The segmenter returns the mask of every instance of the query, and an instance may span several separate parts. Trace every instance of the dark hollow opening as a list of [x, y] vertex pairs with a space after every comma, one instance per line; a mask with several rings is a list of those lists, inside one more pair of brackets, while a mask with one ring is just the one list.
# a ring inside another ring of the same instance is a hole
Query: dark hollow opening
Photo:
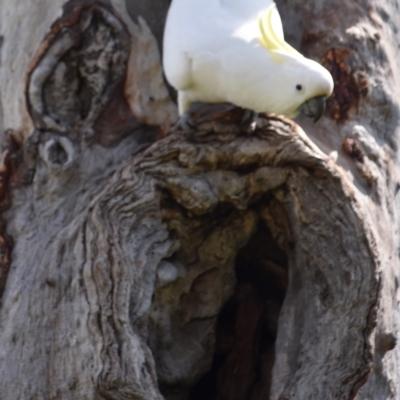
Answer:
[[216, 333], [216, 347], [212, 366], [208, 373], [199, 380], [190, 393], [189, 400], [264, 400], [269, 398], [272, 368], [274, 363], [274, 347], [277, 335], [278, 318], [288, 284], [288, 261], [286, 253], [277, 244], [268, 228], [264, 223], [260, 222], [258, 229], [248, 243], [238, 253], [235, 266], [237, 281], [237, 286], [234, 294], [221, 311], [218, 318]]
[[68, 160], [68, 155], [66, 151], [62, 145], [59, 141], [56, 141], [49, 147], [48, 152], [48, 158], [51, 163], [58, 165], [64, 165]]

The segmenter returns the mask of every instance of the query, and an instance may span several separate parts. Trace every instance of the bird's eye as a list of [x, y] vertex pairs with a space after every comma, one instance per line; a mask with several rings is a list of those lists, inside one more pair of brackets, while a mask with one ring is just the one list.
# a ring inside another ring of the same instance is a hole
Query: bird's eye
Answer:
[[299, 92], [300, 91], [303, 89], [302, 85], [298, 84], [297, 83], [296, 88]]

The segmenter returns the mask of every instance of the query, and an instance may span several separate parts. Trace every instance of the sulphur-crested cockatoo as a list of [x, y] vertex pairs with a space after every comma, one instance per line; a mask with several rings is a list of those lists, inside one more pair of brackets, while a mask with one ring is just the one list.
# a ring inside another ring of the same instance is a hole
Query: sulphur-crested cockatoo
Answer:
[[279, 114], [292, 118], [300, 112], [317, 120], [323, 113], [326, 97], [331, 95], [333, 88], [333, 81], [329, 72], [317, 62], [306, 58], [284, 41], [282, 23], [274, 2], [270, 0], [173, 0], [168, 13], [164, 35], [164, 45], [163, 64], [167, 80], [178, 92], [178, 106], [180, 115], [186, 114], [192, 102], [199, 101], [213, 103], [230, 102], [237, 106], [254, 111]]

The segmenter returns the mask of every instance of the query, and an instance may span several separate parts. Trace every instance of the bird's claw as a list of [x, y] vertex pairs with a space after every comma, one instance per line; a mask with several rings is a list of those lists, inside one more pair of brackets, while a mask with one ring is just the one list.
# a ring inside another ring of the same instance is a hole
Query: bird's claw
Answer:
[[176, 133], [174, 132], [182, 131], [189, 132], [193, 132], [195, 127], [195, 123], [193, 119], [189, 113], [186, 113], [181, 116], [173, 127], [172, 126], [171, 132]]
[[246, 109], [242, 120], [242, 124], [248, 124], [248, 127], [246, 131], [247, 134], [253, 134], [257, 128], [258, 114], [258, 113], [251, 110]]

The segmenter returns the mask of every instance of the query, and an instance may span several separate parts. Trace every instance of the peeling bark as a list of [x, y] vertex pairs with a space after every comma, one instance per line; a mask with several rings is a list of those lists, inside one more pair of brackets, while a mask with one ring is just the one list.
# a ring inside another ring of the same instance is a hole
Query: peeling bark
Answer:
[[[16, 18], [16, 5], [0, 7], [1, 64], [0, 125], [13, 129], [4, 134], [0, 173], [0, 343], [0, 385], [6, 399], [116, 399], [167, 400], [394, 399], [399, 397], [397, 304], [398, 290], [398, 98], [393, 57], [397, 53], [394, 16], [396, 5], [389, 2], [329, 3], [278, 2], [290, 42], [326, 65], [335, 77], [336, 88], [326, 115], [317, 127], [299, 119], [298, 123], [274, 116], [260, 116], [255, 133], [247, 134], [243, 111], [228, 105], [193, 105], [192, 114], [197, 123], [195, 131], [168, 131], [178, 114], [163, 82], [159, 52], [160, 30], [155, 21], [166, 13], [167, 3], [130, 0], [53, 2], [40, 24], [33, 4], [19, 0], [34, 16], [42, 41], [23, 32], [17, 37], [8, 19]], [[14, 45], [19, 64], [15, 70], [9, 52]], [[13, 92], [7, 79], [16, 84]]]
[[[206, 122], [198, 127], [205, 133], [187, 137], [183, 134], [175, 134], [157, 142], [118, 171], [102, 191], [83, 210], [59, 208], [61, 231], [46, 244], [46, 252], [26, 272], [22, 265], [10, 274], [2, 312], [5, 329], [16, 342], [28, 343], [25, 332], [16, 330], [17, 321], [10, 319], [11, 306], [19, 316], [28, 308], [31, 315], [48, 315], [43, 322], [36, 321], [36, 331], [43, 331], [30, 351], [30, 357], [36, 359], [35, 352], [49, 352], [56, 366], [58, 357], [68, 357], [62, 364], [76, 371], [74, 387], [80, 387], [81, 379], [95, 380], [99, 393], [108, 398], [161, 398], [155, 376], [166, 393], [184, 398], [190, 388], [210, 367], [214, 351], [216, 319], [221, 308], [235, 292], [234, 264], [237, 252], [256, 231], [258, 223], [266, 224], [289, 257], [289, 285], [280, 315], [271, 393], [272, 399], [284, 396], [345, 398], [372, 366], [370, 336], [378, 294], [378, 260], [373, 239], [347, 181], [331, 160], [318, 150], [295, 125], [277, 120], [265, 120], [264, 126], [251, 136], [241, 134], [239, 130], [229, 132], [230, 125]], [[42, 164], [36, 174], [41, 180], [22, 190], [30, 192], [35, 204], [52, 187], [61, 187], [53, 179], [71, 182], [78, 165], [66, 169], [46, 183], [46, 176], [52, 163], [49, 153], [55, 138], [39, 145]], [[15, 245], [13, 263], [18, 266], [26, 253], [38, 255], [43, 251], [42, 242], [32, 243], [27, 239], [44, 226], [30, 225]], [[17, 234], [16, 217], [23, 222], [31, 210], [24, 204], [7, 213], [10, 222], [9, 231]], [[335, 351], [352, 352], [355, 362], [350, 365], [346, 359], [337, 360], [334, 369], [329, 361], [333, 350], [323, 345], [326, 341], [336, 343]], [[49, 342], [45, 331], [54, 324], [60, 327], [60, 337], [74, 341], [74, 345], [59, 344], [56, 353], [54, 339]], [[23, 359], [18, 375], [2, 374], [5, 388], [27, 378], [25, 368], [32, 368]], [[329, 384], [321, 380], [320, 386], [305, 384], [298, 377], [312, 377], [326, 368]], [[9, 293], [19, 293], [22, 279], [30, 288], [30, 296], [7, 301]], [[77, 363], [82, 359], [76, 355], [92, 349], [90, 372]], [[44, 290], [55, 300], [35, 305], [30, 302]], [[276, 218], [274, 211], [278, 206], [284, 210], [288, 226], [281, 227], [281, 218]], [[51, 318], [54, 302], [64, 313]], [[342, 334], [350, 325], [352, 330], [346, 335]], [[45, 373], [36, 368], [37, 377]], [[64, 295], [72, 291], [73, 299]]]

